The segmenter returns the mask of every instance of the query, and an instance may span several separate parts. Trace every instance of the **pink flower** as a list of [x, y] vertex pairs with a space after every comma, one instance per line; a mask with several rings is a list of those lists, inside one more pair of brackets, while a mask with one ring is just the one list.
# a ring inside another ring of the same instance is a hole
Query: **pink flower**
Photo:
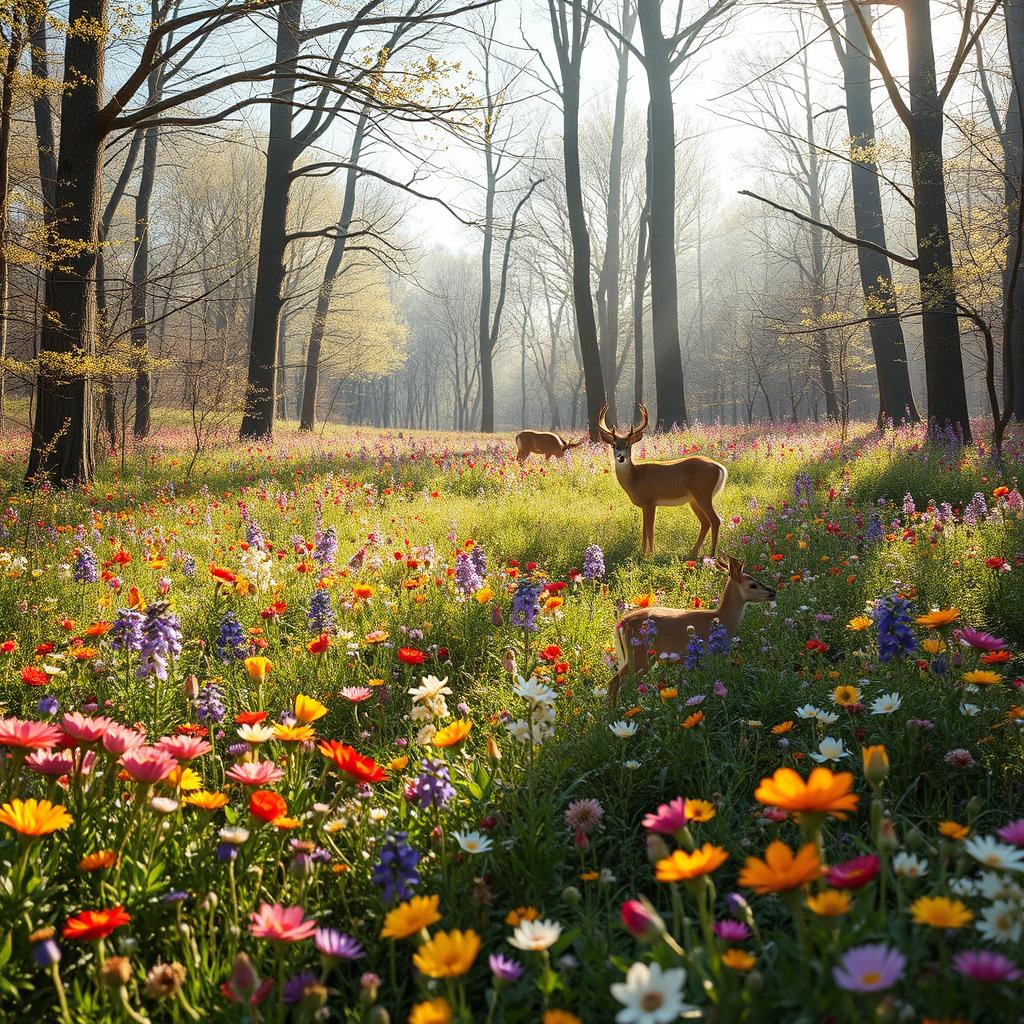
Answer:
[[586, 798], [571, 802], [567, 807], [564, 814], [564, 819], [567, 827], [572, 830], [582, 832], [586, 835], [601, 828], [604, 811], [599, 801], [593, 798]]
[[122, 725], [115, 723], [103, 734], [102, 741], [104, 748], [107, 752], [116, 756], [120, 756], [131, 750], [139, 748], [145, 744], [145, 737], [142, 733]]
[[24, 720], [11, 717], [0, 719], [0, 746], [22, 749], [47, 749], [53, 747], [61, 739], [62, 733], [56, 725], [50, 723], [32, 720]]
[[166, 736], [157, 741], [156, 747], [163, 750], [181, 762], [189, 762], [211, 751], [213, 746], [205, 739], [197, 736], [178, 735], [180, 736]]
[[1024, 846], [1024, 817], [1009, 823], [998, 830], [998, 834], [1003, 841], [1019, 846]]
[[177, 762], [171, 755], [153, 746], [144, 746], [129, 751], [122, 756], [120, 763], [130, 776], [137, 781], [148, 783], [153, 783], [163, 780], [177, 767]]
[[653, 832], [672, 835], [686, 827], [687, 821], [685, 810], [685, 798], [678, 797], [668, 803], [659, 806], [657, 812], [647, 814], [642, 822], [643, 827]]
[[74, 765], [73, 755], [69, 752], [54, 753], [47, 751], [37, 751], [25, 758], [25, 765], [30, 769], [44, 775], [57, 776], [65, 775], [71, 771]]
[[986, 950], [966, 950], [957, 954], [953, 959], [954, 969], [959, 973], [975, 981], [987, 984], [1016, 981], [1021, 977], [1021, 972], [1011, 960], [999, 953]]
[[64, 714], [61, 721], [61, 728], [67, 736], [78, 741], [83, 744], [91, 744], [100, 741], [106, 732], [119, 725], [113, 720], [104, 716], [87, 716], [77, 712]]
[[340, 695], [352, 703], [360, 703], [366, 700], [371, 696], [370, 688], [364, 687], [349, 686], [340, 691]]
[[312, 919], [307, 919], [303, 908], [299, 906], [286, 907], [279, 904], [262, 903], [257, 911], [250, 915], [250, 934], [256, 938], [263, 938], [278, 942], [297, 942], [311, 937], [316, 932], [316, 922]]
[[624, 902], [621, 908], [621, 917], [623, 925], [634, 937], [643, 941], [653, 941], [657, 936], [665, 931], [665, 925], [657, 911], [646, 900], [632, 899]]
[[270, 761], [260, 761], [258, 762], [241, 762], [236, 764], [225, 773], [227, 779], [248, 786], [259, 788], [280, 780], [284, 775], [284, 771]]
[[880, 868], [880, 860], [876, 854], [867, 854], [833, 866], [829, 870], [826, 876], [827, 885], [840, 889], [852, 889], [859, 888], [868, 883], [878, 875]]
[[1006, 645], [1006, 641], [991, 634], [968, 627], [956, 632], [962, 645], [971, 647], [986, 652], [992, 652], [1004, 649]]

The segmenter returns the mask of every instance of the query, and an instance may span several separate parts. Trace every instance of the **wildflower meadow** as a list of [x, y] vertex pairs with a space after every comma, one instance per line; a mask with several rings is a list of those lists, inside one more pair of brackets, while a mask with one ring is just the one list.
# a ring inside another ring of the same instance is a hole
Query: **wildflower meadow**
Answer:
[[[1018, 488], [1024, 448], [1011, 436], [999, 467], [984, 448], [926, 440], [923, 430], [760, 425], [661, 433], [636, 446], [639, 459], [704, 454], [727, 466], [719, 549], [775, 595], [748, 607], [735, 637], [713, 629], [626, 678], [615, 707], [608, 700], [615, 622], [634, 607], [713, 608], [727, 579], [706, 549], [690, 557], [698, 524], [687, 508], [659, 510], [656, 553], [641, 556], [641, 518], [619, 488], [604, 444], [517, 464], [511, 437], [328, 428], [322, 437], [281, 432], [273, 445], [211, 444], [190, 469], [186, 442], [167, 430], [103, 467], [89, 487], [24, 489], [19, 445], [3, 451], [0, 563], [0, 1018], [59, 1022], [308, 1021], [533, 1024], [708, 1022], [1018, 1021], [1024, 955], [1024, 497]], [[630, 642], [655, 649], [653, 625]]]

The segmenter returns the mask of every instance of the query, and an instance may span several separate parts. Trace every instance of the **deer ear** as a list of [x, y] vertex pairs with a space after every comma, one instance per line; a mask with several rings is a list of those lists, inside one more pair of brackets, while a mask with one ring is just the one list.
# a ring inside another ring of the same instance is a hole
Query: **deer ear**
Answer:
[[716, 560], [715, 565], [718, 570], [724, 573], [730, 573], [730, 566], [728, 561], [722, 557], [718, 557]]
[[742, 560], [731, 556], [730, 555], [728, 563], [730, 575], [735, 579], [739, 580], [742, 575], [744, 566]]

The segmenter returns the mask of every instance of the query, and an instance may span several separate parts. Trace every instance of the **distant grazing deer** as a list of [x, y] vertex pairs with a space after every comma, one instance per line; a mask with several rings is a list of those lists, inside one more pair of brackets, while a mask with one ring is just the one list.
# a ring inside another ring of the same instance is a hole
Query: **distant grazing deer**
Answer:
[[[679, 609], [664, 607], [636, 608], [626, 613], [615, 626], [614, 642], [618, 669], [608, 683], [608, 700], [613, 707], [622, 684], [628, 673], [646, 670], [652, 659], [664, 654], [686, 655], [691, 635], [706, 641], [716, 620], [722, 625], [730, 638], [735, 635], [747, 603], [772, 601], [776, 595], [775, 590], [745, 572], [742, 560], [731, 557], [727, 561], [720, 558], [716, 563], [719, 570], [729, 575], [717, 607], [713, 609]], [[649, 632], [644, 628], [649, 619], [653, 627]]]
[[517, 461], [522, 465], [531, 454], [543, 455], [548, 460], [552, 457], [562, 457], [567, 450], [582, 445], [585, 441], [568, 442], [558, 434], [552, 432], [525, 430], [516, 435]]
[[711, 537], [711, 556], [716, 552], [721, 519], [714, 505], [714, 498], [724, 486], [728, 473], [723, 465], [699, 455], [667, 462], [646, 462], [637, 464], [632, 461], [631, 448], [641, 440], [649, 421], [646, 406], [639, 404], [643, 423], [620, 435], [616, 429], [609, 429], [606, 421], [607, 405], [602, 408], [598, 422], [598, 429], [601, 439], [612, 447], [617, 481], [635, 505], [643, 512], [643, 553], [654, 552], [654, 528], [656, 507], [689, 504], [700, 523], [700, 530], [690, 556], [695, 558], [710, 529]]

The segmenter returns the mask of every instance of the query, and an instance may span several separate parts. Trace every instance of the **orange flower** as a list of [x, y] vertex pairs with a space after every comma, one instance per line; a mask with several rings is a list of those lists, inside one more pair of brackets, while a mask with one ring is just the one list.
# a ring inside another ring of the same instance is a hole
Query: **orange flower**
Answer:
[[690, 715], [681, 723], [681, 727], [688, 730], [694, 728], [701, 723], [704, 717], [703, 711], [697, 711]]
[[472, 721], [465, 719], [460, 719], [446, 726], [433, 735], [432, 744], [436, 747], [443, 748], [456, 746], [461, 743], [468, 737], [473, 725]]
[[965, 840], [970, 833], [969, 827], [950, 820], [944, 820], [939, 823], [938, 830], [944, 837], [956, 840]]
[[351, 747], [337, 741], [332, 740], [323, 742], [318, 747], [321, 753], [354, 782], [359, 783], [370, 782], [374, 783], [384, 781], [387, 777], [385, 772], [372, 758], [360, 754]]
[[328, 633], [323, 633], [307, 643], [306, 648], [309, 653], [314, 654], [322, 654], [330, 647], [330, 637]]
[[824, 871], [813, 843], [805, 844], [795, 855], [785, 843], [775, 840], [766, 848], [764, 860], [749, 856], [739, 878], [739, 884], [752, 889], [760, 895], [791, 890], [802, 886], [821, 877]]
[[667, 882], [688, 882], [712, 872], [729, 858], [728, 851], [706, 842], [701, 848], [691, 853], [681, 850], [676, 850], [668, 857], [659, 861], [656, 866], [656, 880]]
[[116, 864], [118, 859], [117, 855], [113, 850], [105, 849], [85, 855], [79, 862], [78, 867], [81, 872], [91, 872], [99, 870], [111, 868]]
[[210, 811], [217, 810], [225, 806], [228, 802], [228, 798], [226, 794], [218, 792], [210, 792], [201, 790], [184, 797], [183, 803], [205, 810]]
[[99, 940], [107, 937], [117, 928], [131, 921], [131, 917], [119, 906], [110, 909], [93, 911], [84, 911], [77, 915], [68, 919], [62, 933], [63, 938], [83, 940]]
[[781, 735], [790, 731], [794, 726], [794, 722], [791, 720], [787, 720], [772, 727], [771, 732], [776, 735]]
[[917, 624], [923, 627], [931, 629], [938, 629], [951, 624], [959, 618], [959, 610], [954, 608], [947, 609], [934, 609], [925, 614], [918, 616], [916, 619]]
[[353, 596], [361, 600], [366, 600], [373, 597], [375, 591], [371, 585], [364, 583], [355, 583], [352, 588]]
[[850, 772], [832, 773], [828, 768], [815, 768], [806, 782], [791, 767], [778, 768], [771, 778], [764, 778], [755, 792], [755, 798], [761, 803], [794, 812], [828, 814], [840, 820], [845, 820], [849, 812], [856, 810], [860, 797], [851, 791], [853, 776]]
[[209, 563], [209, 571], [212, 577], [220, 583], [231, 584], [235, 582], [236, 578], [235, 574], [225, 567], [219, 566], [213, 563]]
[[656, 598], [654, 592], [648, 592], [650, 593], [643, 594], [634, 599], [634, 604], [639, 608], [648, 608], [653, 606]]
[[86, 628], [84, 631], [84, 636], [95, 637], [105, 635], [112, 627], [112, 623], [107, 621], [97, 621]]
[[250, 813], [255, 817], [267, 822], [271, 822], [287, 813], [287, 804], [284, 798], [275, 792], [268, 790], [255, 790], [250, 797]]
[[262, 682], [272, 670], [272, 664], [269, 659], [262, 655], [258, 655], [244, 659], [244, 665], [251, 679], [255, 681]]

